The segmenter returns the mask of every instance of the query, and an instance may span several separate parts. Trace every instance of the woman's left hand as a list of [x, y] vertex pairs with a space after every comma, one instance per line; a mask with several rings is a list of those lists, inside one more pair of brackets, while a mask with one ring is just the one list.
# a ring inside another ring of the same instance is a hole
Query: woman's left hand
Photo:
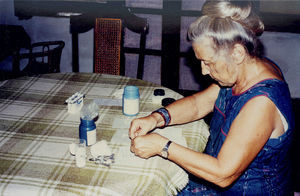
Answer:
[[160, 154], [165, 144], [166, 142], [167, 144], [168, 139], [160, 135], [155, 133], [151, 133], [151, 134], [144, 135], [142, 136], [138, 136], [131, 140], [131, 147], [130, 149], [135, 155], [146, 159], [155, 155]]

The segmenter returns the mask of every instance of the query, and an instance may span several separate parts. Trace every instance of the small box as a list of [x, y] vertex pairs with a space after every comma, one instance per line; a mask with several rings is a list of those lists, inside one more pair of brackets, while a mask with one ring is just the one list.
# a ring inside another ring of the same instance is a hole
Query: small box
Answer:
[[68, 112], [73, 114], [78, 113], [79, 113], [81, 109], [83, 106], [83, 99], [85, 95], [81, 93], [78, 92], [74, 94], [65, 101], [68, 105], [67, 108], [68, 106]]

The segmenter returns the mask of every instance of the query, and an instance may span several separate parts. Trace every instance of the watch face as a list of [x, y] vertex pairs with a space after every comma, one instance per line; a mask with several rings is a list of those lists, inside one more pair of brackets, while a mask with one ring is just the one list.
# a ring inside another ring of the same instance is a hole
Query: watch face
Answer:
[[167, 158], [168, 156], [168, 152], [164, 150], [161, 152], [162, 157]]

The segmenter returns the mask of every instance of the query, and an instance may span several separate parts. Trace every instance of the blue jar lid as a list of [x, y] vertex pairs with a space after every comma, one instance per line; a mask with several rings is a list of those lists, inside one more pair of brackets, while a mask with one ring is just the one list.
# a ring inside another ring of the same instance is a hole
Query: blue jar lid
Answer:
[[129, 85], [130, 86], [126, 86], [124, 89], [124, 93], [123, 94], [124, 98], [131, 99], [138, 99], [140, 95], [139, 94], [139, 88], [137, 86]]

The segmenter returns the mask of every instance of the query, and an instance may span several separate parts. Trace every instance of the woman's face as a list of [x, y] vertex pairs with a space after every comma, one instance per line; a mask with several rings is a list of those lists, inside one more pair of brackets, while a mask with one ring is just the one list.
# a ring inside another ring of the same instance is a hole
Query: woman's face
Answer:
[[210, 75], [211, 78], [215, 80], [222, 86], [232, 86], [235, 84], [237, 77], [237, 66], [234, 65], [232, 61], [231, 55], [227, 52], [223, 50], [216, 53], [211, 40], [208, 38], [202, 38], [201, 41], [194, 42], [192, 45], [197, 59], [201, 60], [201, 64], [202, 72], [203, 75]]

